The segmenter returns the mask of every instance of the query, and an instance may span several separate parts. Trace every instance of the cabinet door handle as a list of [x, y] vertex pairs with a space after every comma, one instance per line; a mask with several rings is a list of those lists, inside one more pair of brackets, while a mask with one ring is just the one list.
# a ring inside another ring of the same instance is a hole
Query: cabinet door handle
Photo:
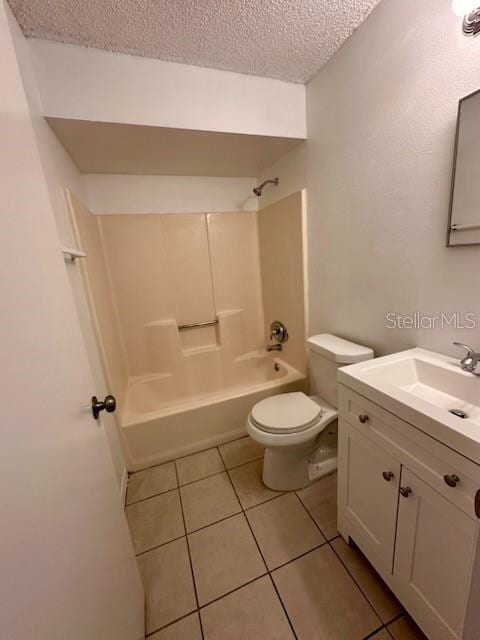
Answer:
[[382, 475], [385, 480], [385, 481], [390, 482], [394, 477], [394, 473], [390, 471], [384, 471], [382, 474]]
[[401, 495], [406, 498], [409, 497], [412, 492], [412, 489], [408, 486], [406, 487], [400, 487], [400, 489], [399, 490]]
[[369, 421], [369, 416], [366, 414], [360, 414], [358, 417], [359, 421], [363, 424], [364, 424]]
[[460, 481], [460, 478], [455, 474], [451, 474], [453, 475], [444, 475], [444, 480], [446, 484], [450, 487], [456, 487], [457, 485]]

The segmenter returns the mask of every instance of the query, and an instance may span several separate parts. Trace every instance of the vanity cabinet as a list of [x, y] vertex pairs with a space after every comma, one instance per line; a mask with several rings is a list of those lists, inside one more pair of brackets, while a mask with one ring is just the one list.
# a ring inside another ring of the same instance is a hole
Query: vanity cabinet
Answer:
[[342, 466], [342, 480], [340, 484], [342, 491], [340, 502], [346, 516], [355, 526], [357, 544], [366, 550], [377, 570], [388, 571], [392, 568], [397, 516], [398, 493], [401, 465], [386, 451], [367, 438], [355, 428], [343, 423], [339, 429], [339, 447], [345, 462]]
[[475, 520], [456, 507], [454, 503], [444, 498], [404, 466], [401, 475], [401, 486], [412, 491], [407, 498], [401, 497], [399, 503], [396, 546], [393, 571], [398, 587], [400, 598], [414, 617], [425, 619], [425, 628], [435, 628], [438, 623], [445, 628], [445, 637], [457, 638], [461, 636], [466, 600], [468, 594], [477, 524]]
[[480, 485], [480, 467], [380, 406], [345, 386], [339, 385], [339, 396], [338, 528], [345, 540], [351, 539], [355, 542], [426, 634], [432, 640], [480, 640], [480, 581], [473, 576], [480, 571], [477, 555], [478, 520], [475, 510], [475, 498]]

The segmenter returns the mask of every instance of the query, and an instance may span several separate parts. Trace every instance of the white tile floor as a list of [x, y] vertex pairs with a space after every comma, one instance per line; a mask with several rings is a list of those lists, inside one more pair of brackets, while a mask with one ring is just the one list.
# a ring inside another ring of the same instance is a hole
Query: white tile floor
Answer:
[[126, 512], [147, 597], [146, 626], [149, 640], [362, 640], [424, 640], [423, 636], [404, 612], [398, 602], [359, 552], [340, 538], [336, 529], [336, 476], [329, 476], [298, 492], [281, 493], [266, 489], [261, 480], [263, 450], [246, 436], [230, 443], [133, 474], [129, 477]]

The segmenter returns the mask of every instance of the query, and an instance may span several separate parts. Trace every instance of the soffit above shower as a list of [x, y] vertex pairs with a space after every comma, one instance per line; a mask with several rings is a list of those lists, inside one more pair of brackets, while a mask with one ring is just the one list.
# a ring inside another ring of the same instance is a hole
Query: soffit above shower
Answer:
[[47, 121], [81, 172], [85, 173], [112, 174], [236, 177], [250, 177], [259, 175], [273, 164], [282, 156], [303, 140], [299, 138], [289, 138], [167, 128], [47, 117]]
[[291, 82], [305, 83], [325, 64], [375, 7], [380, 0], [276, 0], [268, 3], [255, 0], [155, 0], [121, 0], [9, 0], [9, 4], [26, 36], [146, 57], [279, 79]]

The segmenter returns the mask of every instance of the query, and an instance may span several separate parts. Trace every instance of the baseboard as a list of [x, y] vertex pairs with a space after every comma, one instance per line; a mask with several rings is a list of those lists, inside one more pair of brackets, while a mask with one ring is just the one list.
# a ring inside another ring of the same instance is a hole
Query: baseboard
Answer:
[[122, 507], [124, 507], [126, 503], [127, 486], [128, 480], [128, 472], [126, 467], [124, 467], [121, 483], [120, 488], [120, 495]]

